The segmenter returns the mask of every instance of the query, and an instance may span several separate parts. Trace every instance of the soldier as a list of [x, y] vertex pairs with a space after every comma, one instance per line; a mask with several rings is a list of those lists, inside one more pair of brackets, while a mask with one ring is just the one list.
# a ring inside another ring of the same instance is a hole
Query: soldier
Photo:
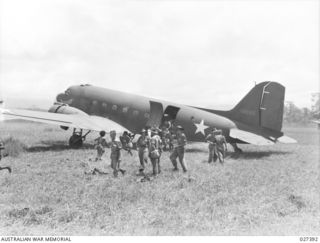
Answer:
[[168, 128], [166, 129], [170, 130], [172, 125], [171, 123], [171, 119], [172, 120], [168, 114], [164, 114], [163, 117], [162, 129], [163, 128]]
[[150, 126], [146, 126], [145, 128], [146, 132], [146, 134], [150, 139], [151, 137], [151, 127]]
[[148, 158], [149, 152], [148, 150], [150, 138], [147, 134], [147, 131], [144, 129], [142, 129], [141, 134], [137, 142], [138, 153], [140, 162], [140, 166], [139, 173], [140, 175], [144, 175], [145, 164], [148, 162]]
[[225, 151], [227, 147], [225, 138], [222, 134], [222, 131], [215, 128], [213, 128], [211, 132], [206, 138], [206, 142], [210, 143], [209, 144], [209, 154], [208, 163], [215, 162], [219, 158], [220, 163], [224, 163]]
[[97, 149], [97, 155], [94, 161], [94, 163], [90, 158], [89, 161], [85, 166], [86, 170], [84, 173], [87, 175], [93, 174], [94, 175], [98, 174], [103, 175], [109, 174], [103, 171], [104, 165], [101, 161], [102, 161], [102, 155], [103, 155], [105, 151], [105, 147], [107, 147], [107, 143], [104, 137], [106, 133], [105, 131], [100, 131], [99, 134], [100, 135], [98, 138], [94, 139], [95, 145], [94, 144], [96, 151]]
[[155, 176], [161, 172], [160, 165], [160, 159], [162, 151], [162, 142], [160, 137], [158, 134], [158, 130], [159, 129], [155, 128], [153, 129], [152, 130], [152, 136], [150, 140], [149, 147], [149, 156], [152, 164], [153, 170], [153, 175]]
[[128, 151], [128, 152], [131, 156], [133, 155], [131, 151], [132, 147], [133, 149], [132, 136], [126, 131], [124, 131], [122, 135], [121, 137], [120, 135], [120, 140], [122, 144], [123, 149], [127, 151]]
[[185, 135], [183, 132], [184, 129], [180, 126], [178, 126], [180, 125], [176, 126], [176, 133], [177, 134], [173, 135], [173, 150], [170, 156], [170, 160], [171, 160], [174, 167], [174, 171], [176, 171], [178, 170], [177, 163], [176, 159], [179, 158], [179, 161], [182, 168], [184, 172], [187, 172], [187, 168], [184, 159], [185, 146], [187, 142], [187, 140]]
[[222, 130], [218, 130], [216, 137], [215, 135], [216, 145], [216, 149], [219, 160], [221, 164], [224, 162], [225, 153], [227, 150], [227, 145], [226, 140], [224, 135], [223, 137]]
[[[2, 151], [4, 148], [4, 146], [2, 142], [0, 140], [0, 162], [2, 158]], [[7, 169], [10, 174], [12, 172], [11, 167], [7, 166], [8, 167], [0, 167], [0, 171], [1, 170]], [[5, 154], [4, 156], [6, 156]]]
[[170, 151], [173, 149], [171, 141], [171, 133], [173, 133], [173, 121], [171, 117], [167, 114], [164, 114], [163, 116], [163, 120], [161, 125], [162, 141], [164, 147], [164, 151], [170, 150], [168, 151]]
[[0, 161], [2, 158], [2, 152], [1, 151], [4, 150], [4, 146], [2, 142], [0, 141]]
[[169, 147], [169, 151], [172, 151], [174, 147], [173, 144], [173, 136], [176, 132], [178, 130], [173, 130], [171, 129], [167, 135], [167, 139]]
[[162, 127], [162, 131], [161, 132], [162, 134], [161, 139], [162, 137], [162, 142], [164, 151], [170, 150], [170, 130], [169, 132], [168, 128]]
[[215, 134], [217, 130], [216, 128], [213, 128], [210, 133], [205, 139], [205, 141], [209, 143], [208, 150], [209, 148], [209, 154], [208, 163], [212, 163], [210, 162], [214, 161], [214, 163], [217, 159], [216, 146], [216, 141]]
[[119, 171], [124, 175], [126, 170], [120, 169], [121, 156], [121, 152], [122, 146], [120, 141], [116, 141], [116, 131], [112, 130], [110, 133], [111, 142], [108, 143], [107, 146], [112, 149], [111, 150], [110, 159], [111, 157], [111, 168], [113, 169], [113, 173], [114, 177], [117, 177], [118, 175], [118, 171]]
[[104, 137], [106, 133], [105, 131], [100, 131], [100, 136], [94, 140], [95, 142], [95, 147], [97, 150], [97, 155], [95, 159], [95, 161], [102, 160], [102, 155], [103, 155], [105, 151], [104, 147], [108, 146], [107, 145], [107, 143]]

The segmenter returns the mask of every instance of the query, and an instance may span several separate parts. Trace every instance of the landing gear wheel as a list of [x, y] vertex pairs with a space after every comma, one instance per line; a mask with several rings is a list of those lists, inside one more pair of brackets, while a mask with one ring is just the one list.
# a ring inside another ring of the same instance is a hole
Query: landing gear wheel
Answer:
[[242, 153], [243, 151], [238, 147], [236, 143], [231, 143], [231, 144], [233, 148], [235, 153]]
[[69, 142], [69, 146], [73, 148], [79, 148], [83, 145], [83, 141], [82, 136], [77, 134], [74, 134], [70, 137]]
[[237, 148], [236, 151], [238, 153], [243, 153], [243, 150], [239, 148]]

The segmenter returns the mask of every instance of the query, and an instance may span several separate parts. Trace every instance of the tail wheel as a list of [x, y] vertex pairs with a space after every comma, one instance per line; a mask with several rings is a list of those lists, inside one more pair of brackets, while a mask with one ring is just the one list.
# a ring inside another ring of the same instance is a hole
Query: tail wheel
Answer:
[[80, 148], [83, 144], [83, 140], [81, 135], [77, 134], [74, 134], [70, 137], [69, 142], [69, 146], [73, 148]]

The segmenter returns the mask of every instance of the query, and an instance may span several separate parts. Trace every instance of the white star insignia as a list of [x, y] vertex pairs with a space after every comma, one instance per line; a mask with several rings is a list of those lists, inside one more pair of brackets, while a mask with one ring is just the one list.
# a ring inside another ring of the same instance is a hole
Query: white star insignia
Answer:
[[203, 134], [204, 136], [205, 134], [204, 130], [210, 126], [208, 126], [204, 125], [204, 120], [200, 120], [202, 121], [198, 124], [196, 123], [193, 124], [197, 127], [196, 128], [195, 134], [199, 132]]

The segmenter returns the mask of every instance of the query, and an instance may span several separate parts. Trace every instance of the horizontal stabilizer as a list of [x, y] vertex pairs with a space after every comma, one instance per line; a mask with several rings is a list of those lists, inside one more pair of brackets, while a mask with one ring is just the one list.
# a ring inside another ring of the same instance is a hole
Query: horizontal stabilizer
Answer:
[[281, 136], [283, 137], [279, 137], [277, 140], [277, 142], [288, 144], [296, 143], [298, 142], [294, 139], [287, 136]]
[[262, 136], [249, 132], [237, 129], [230, 129], [230, 133], [229, 136], [233, 138], [238, 139], [245, 142], [256, 145], [272, 145], [275, 143], [267, 139]]

